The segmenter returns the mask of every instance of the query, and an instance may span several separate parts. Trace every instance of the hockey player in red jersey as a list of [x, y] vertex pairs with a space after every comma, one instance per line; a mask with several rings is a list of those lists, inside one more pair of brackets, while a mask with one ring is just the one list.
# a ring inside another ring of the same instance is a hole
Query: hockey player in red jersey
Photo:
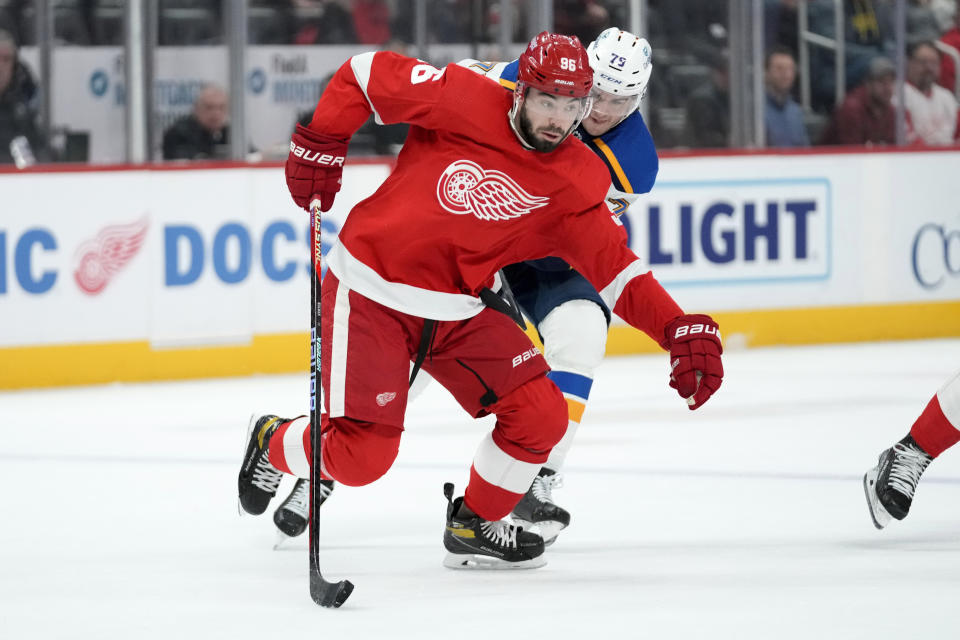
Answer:
[[[326, 412], [322, 421], [322, 477], [357, 487], [382, 477], [394, 461], [402, 435], [411, 361], [445, 386], [471, 416], [496, 415], [496, 425], [476, 450], [465, 495], [454, 500], [447, 486], [446, 566], [457, 568], [521, 568], [542, 566], [543, 538], [501, 520], [519, 501], [567, 426], [567, 403], [548, 377], [545, 359], [507, 315], [484, 305], [480, 296], [495, 286], [494, 275], [503, 265], [553, 255], [567, 260], [594, 285], [611, 309], [670, 352], [670, 384], [695, 409], [707, 401], [722, 382], [721, 343], [716, 323], [707, 315], [686, 315], [627, 247], [623, 229], [603, 202], [611, 180], [603, 162], [570, 134], [588, 111], [593, 74], [579, 40], [544, 32], [533, 39], [521, 58], [518, 82], [512, 96], [488, 80], [454, 64], [442, 69], [386, 51], [354, 56], [335, 74], [319, 102], [309, 127], [297, 127], [286, 169], [291, 196], [305, 209], [316, 196], [326, 211], [337, 193], [349, 138], [372, 113], [379, 123], [410, 122], [412, 128], [394, 169], [376, 193], [354, 207], [327, 258], [328, 272], [322, 284], [321, 379]], [[261, 514], [276, 491], [282, 471], [303, 477], [309, 473], [309, 425], [304, 417], [290, 421], [269, 415], [254, 417], [238, 485], [243, 509]]]
[[910, 509], [915, 491], [921, 476], [933, 459], [960, 441], [960, 370], [939, 389], [916, 420], [907, 436], [880, 454], [877, 465], [865, 473], [863, 481], [869, 512], [876, 528], [881, 530], [894, 518], [900, 521], [906, 517]]

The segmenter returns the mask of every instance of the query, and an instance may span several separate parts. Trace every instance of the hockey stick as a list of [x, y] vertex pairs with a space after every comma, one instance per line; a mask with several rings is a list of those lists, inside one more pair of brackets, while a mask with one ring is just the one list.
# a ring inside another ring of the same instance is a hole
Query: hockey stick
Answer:
[[311, 342], [310, 413], [312, 456], [310, 471], [309, 560], [309, 589], [313, 601], [320, 606], [336, 608], [341, 606], [352, 592], [354, 585], [348, 580], [333, 583], [324, 579], [320, 570], [318, 554], [319, 548], [319, 533], [321, 442], [320, 409], [317, 402], [318, 394], [322, 393], [320, 386], [320, 341], [321, 307], [320, 301], [321, 263], [321, 214], [319, 202], [315, 200], [311, 205], [311, 253], [313, 266], [311, 280]]

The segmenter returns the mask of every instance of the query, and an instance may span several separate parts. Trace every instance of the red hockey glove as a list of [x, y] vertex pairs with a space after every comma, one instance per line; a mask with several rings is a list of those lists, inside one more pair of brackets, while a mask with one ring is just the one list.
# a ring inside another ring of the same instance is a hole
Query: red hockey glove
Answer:
[[723, 370], [721, 358], [722, 350], [721, 336], [716, 322], [709, 315], [695, 314], [682, 316], [670, 322], [666, 328], [666, 341], [669, 346], [671, 369], [670, 386], [678, 391], [680, 396], [687, 399], [690, 410], [698, 409], [722, 384]]
[[312, 199], [319, 198], [321, 205], [321, 211], [326, 212], [331, 208], [336, 194], [340, 190], [343, 167], [348, 146], [346, 141], [320, 134], [298, 124], [290, 142], [290, 151], [285, 168], [287, 186], [295, 203], [309, 212]]

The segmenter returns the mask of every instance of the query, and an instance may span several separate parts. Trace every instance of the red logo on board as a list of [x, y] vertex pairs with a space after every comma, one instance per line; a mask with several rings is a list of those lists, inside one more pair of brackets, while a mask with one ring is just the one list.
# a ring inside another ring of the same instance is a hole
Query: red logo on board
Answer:
[[74, 272], [74, 278], [81, 290], [90, 295], [97, 295], [104, 289], [114, 275], [120, 271], [139, 251], [145, 239], [149, 224], [148, 218], [145, 216], [136, 222], [125, 225], [114, 225], [103, 228], [94, 239], [83, 243], [78, 250], [78, 265]]

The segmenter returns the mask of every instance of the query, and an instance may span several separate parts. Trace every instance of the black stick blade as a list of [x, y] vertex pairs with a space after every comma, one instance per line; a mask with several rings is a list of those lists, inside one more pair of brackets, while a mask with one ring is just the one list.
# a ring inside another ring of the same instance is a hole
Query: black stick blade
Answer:
[[311, 596], [314, 602], [319, 605], [328, 608], [339, 608], [347, 599], [353, 591], [354, 586], [350, 581], [346, 580], [334, 583], [326, 581], [318, 572], [311, 572], [310, 579], [310, 590]]

